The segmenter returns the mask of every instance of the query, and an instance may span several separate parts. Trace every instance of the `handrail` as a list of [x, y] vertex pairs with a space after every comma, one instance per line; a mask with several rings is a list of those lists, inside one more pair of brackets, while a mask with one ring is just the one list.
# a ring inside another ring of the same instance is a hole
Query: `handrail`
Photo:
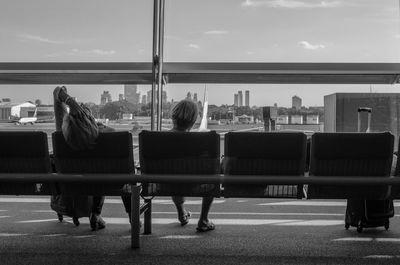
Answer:
[[[255, 83], [312, 84], [394, 84], [399, 82], [400, 70], [400, 63], [249, 63], [232, 63], [212, 62], [207, 63], [195, 62], [190, 63], [182, 62], [164, 62], [162, 71], [165, 79], [170, 83], [244, 83], [248, 84]], [[76, 62], [72, 63], [65, 62], [55, 63], [29, 63], [25, 62], [17, 63], [0, 63], [0, 84], [126, 84], [152, 84], [153, 79], [151, 62], [127, 63], [123, 62], [107, 63], [109, 62], [91, 63]]]
[[167, 174], [144, 174], [140, 175], [130, 174], [113, 174], [111, 178], [109, 174], [70, 174], [48, 173], [0, 173], [0, 183], [4, 182], [23, 183], [54, 183], [58, 182], [73, 183], [113, 183], [117, 184], [152, 183], [187, 183], [210, 184], [258, 184], [281, 185], [319, 184], [321, 185], [362, 186], [391, 185], [400, 186], [400, 177], [390, 176], [313, 176], [267, 176], [245, 175], [225, 175], [221, 174], [213, 175], [186, 174], [182, 175], [177, 174], [173, 175]]

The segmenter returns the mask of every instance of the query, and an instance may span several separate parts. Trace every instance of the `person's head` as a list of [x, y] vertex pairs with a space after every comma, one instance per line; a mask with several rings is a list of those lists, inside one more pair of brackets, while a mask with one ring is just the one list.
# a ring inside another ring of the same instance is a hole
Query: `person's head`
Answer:
[[198, 109], [197, 105], [193, 101], [186, 99], [181, 101], [174, 106], [172, 110], [172, 113], [173, 129], [180, 131], [186, 131], [190, 130], [193, 126], [198, 116]]

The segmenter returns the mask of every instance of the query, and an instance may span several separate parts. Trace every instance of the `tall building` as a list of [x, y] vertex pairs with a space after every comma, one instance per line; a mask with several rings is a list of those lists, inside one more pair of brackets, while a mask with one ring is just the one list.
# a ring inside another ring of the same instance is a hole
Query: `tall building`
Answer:
[[148, 104], [152, 102], [152, 90], [148, 90], [150, 91], [147, 91], [147, 99], [146, 97], [147, 101], [147, 105]]
[[111, 94], [110, 95], [109, 91], [103, 91], [102, 95], [101, 93], [101, 97], [100, 104], [103, 105], [104, 105], [112, 101]]
[[138, 89], [137, 85], [133, 85], [129, 84], [124, 86], [124, 92], [125, 100], [135, 105], [139, 104], [140, 100], [140, 93], [138, 93], [137, 89]]
[[241, 107], [243, 106], [243, 95], [242, 91], [238, 91], [238, 106]]
[[292, 97], [292, 108], [294, 108], [298, 110], [301, 109], [302, 103], [302, 99], [299, 97], [295, 95], [295, 96]]
[[238, 94], [234, 94], [234, 106], [238, 107]]
[[246, 107], [250, 107], [250, 92], [251, 91], [247, 90], [245, 92], [245, 105]]
[[193, 100], [195, 102], [197, 102], [198, 101], [197, 94], [198, 93], [194, 93]]
[[163, 90], [162, 93], [162, 102], [165, 103], [167, 102], [167, 91]]
[[141, 103], [143, 104], [147, 104], [147, 96], [146, 95], [142, 95], [142, 98]]

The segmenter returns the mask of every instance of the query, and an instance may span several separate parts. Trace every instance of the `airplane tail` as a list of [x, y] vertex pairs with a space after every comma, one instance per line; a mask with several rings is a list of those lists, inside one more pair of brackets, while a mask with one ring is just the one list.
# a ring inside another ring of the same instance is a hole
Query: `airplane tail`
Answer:
[[208, 113], [208, 98], [207, 87], [205, 87], [204, 96], [203, 109], [201, 122], [198, 131], [200, 132], [209, 131], [207, 127], [208, 125], [208, 121], [207, 117]]

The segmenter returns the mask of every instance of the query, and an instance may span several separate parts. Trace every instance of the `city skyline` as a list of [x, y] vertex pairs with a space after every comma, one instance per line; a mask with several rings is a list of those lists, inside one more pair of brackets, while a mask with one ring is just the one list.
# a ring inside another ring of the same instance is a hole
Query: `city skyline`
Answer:
[[[233, 105], [232, 97], [239, 90], [250, 90], [251, 96], [250, 107], [255, 106], [273, 106], [275, 102], [279, 106], [288, 107], [292, 107], [292, 96], [296, 95], [301, 97], [304, 106], [322, 106], [324, 96], [335, 93], [395, 93], [400, 91], [400, 85], [330, 85], [308, 84], [304, 85], [282, 84], [273, 84], [261, 85], [257, 84], [245, 85], [239, 85], [229, 84], [223, 85], [207, 84], [209, 104], [220, 106], [221, 105]], [[34, 101], [39, 98], [43, 104], [53, 104], [52, 92], [56, 85], [0, 85], [0, 98], [11, 98], [13, 102]], [[75, 97], [81, 102], [92, 102], [96, 104], [100, 104], [100, 95], [105, 91], [109, 91], [112, 99], [119, 100], [119, 94], [123, 94], [124, 90], [124, 86], [96, 85], [66, 85], [69, 93]], [[169, 84], [166, 89], [168, 96], [168, 100], [178, 101], [184, 99], [189, 91], [193, 94], [197, 93], [200, 102], [204, 95], [204, 85], [177, 85]], [[146, 95], [151, 89], [151, 85], [138, 85], [138, 91], [142, 95]], [[315, 91], [318, 91], [318, 98], [315, 97]], [[245, 87], [242, 89], [238, 88]]]

